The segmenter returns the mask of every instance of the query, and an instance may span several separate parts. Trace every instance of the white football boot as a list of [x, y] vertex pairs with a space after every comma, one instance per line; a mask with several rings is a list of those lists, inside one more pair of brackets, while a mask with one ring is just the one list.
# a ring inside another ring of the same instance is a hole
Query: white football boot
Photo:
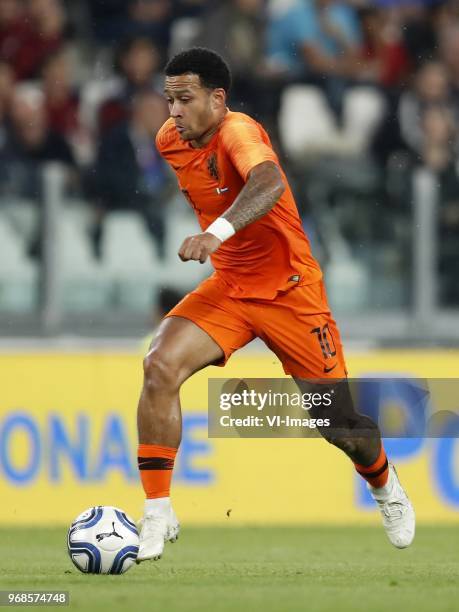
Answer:
[[164, 513], [156, 512], [148, 512], [138, 523], [140, 540], [138, 553], [136, 563], [148, 560], [157, 560], [161, 558], [164, 548], [165, 542], [175, 542], [178, 538], [180, 526], [178, 520], [171, 506], [168, 512]]
[[368, 482], [367, 484], [369, 491], [379, 506], [383, 521], [383, 525], [390, 541], [394, 546], [400, 549], [406, 548], [412, 543], [415, 533], [415, 513], [412, 505], [400, 483], [395, 469], [393, 465], [389, 463], [389, 473], [388, 480], [385, 486], [380, 488], [374, 488]]

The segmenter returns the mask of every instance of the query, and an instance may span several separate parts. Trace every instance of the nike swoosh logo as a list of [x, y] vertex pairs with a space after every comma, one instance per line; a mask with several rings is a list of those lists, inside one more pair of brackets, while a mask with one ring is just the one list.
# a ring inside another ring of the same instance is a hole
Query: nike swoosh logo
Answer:
[[328, 368], [324, 366], [324, 373], [328, 373], [332, 371], [338, 364], [334, 364], [332, 367]]

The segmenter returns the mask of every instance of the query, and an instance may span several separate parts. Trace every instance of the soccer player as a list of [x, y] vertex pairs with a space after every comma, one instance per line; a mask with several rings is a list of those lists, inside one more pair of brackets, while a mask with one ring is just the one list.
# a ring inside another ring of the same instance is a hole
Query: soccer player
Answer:
[[[165, 67], [165, 94], [169, 105], [170, 117], [159, 131], [156, 140], [158, 149], [177, 175], [179, 186], [198, 218], [202, 233], [185, 238], [178, 254], [182, 261], [196, 260], [204, 263], [209, 256], [216, 272], [203, 282], [166, 315], [144, 361], [144, 382], [138, 409], [138, 466], [146, 497], [137, 562], [161, 558], [166, 541], [176, 541], [179, 524], [170, 502], [170, 486], [175, 457], [181, 440], [180, 386], [194, 373], [211, 364], [223, 365], [234, 351], [259, 336], [278, 357], [285, 371], [302, 384], [313, 381], [326, 381], [336, 391], [332, 417], [344, 433], [340, 435], [321, 430], [322, 436], [349, 455], [380, 508], [387, 535], [396, 548], [404, 548], [412, 544], [415, 528], [414, 512], [394, 469], [387, 459], [376, 424], [354, 411], [346, 380], [347, 374], [339, 333], [328, 306], [320, 268], [311, 254], [309, 242], [303, 230], [291, 190], [268, 137], [261, 125], [247, 115], [230, 111], [225, 104], [231, 79], [229, 68], [219, 55], [209, 49], [193, 48], [174, 56]], [[371, 430], [373, 435], [352, 437], [352, 430]]]

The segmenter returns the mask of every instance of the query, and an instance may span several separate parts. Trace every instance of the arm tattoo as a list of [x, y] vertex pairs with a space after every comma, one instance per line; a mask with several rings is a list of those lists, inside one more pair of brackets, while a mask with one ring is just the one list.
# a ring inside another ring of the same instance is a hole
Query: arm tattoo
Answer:
[[236, 231], [259, 219], [272, 209], [286, 189], [277, 165], [274, 162], [268, 161], [260, 164], [252, 170], [245, 185], [233, 203], [222, 216], [233, 225]]

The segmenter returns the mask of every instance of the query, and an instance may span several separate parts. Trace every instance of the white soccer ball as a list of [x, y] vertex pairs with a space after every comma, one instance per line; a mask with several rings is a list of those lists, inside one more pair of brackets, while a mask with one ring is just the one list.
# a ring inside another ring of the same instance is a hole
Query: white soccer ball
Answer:
[[74, 565], [81, 571], [85, 573], [102, 574], [120, 574], [126, 572], [134, 563], [138, 553], [139, 537], [135, 522], [120, 509], [109, 506], [97, 506], [88, 509], [79, 515], [71, 525], [68, 532], [67, 542], [69, 555]]

